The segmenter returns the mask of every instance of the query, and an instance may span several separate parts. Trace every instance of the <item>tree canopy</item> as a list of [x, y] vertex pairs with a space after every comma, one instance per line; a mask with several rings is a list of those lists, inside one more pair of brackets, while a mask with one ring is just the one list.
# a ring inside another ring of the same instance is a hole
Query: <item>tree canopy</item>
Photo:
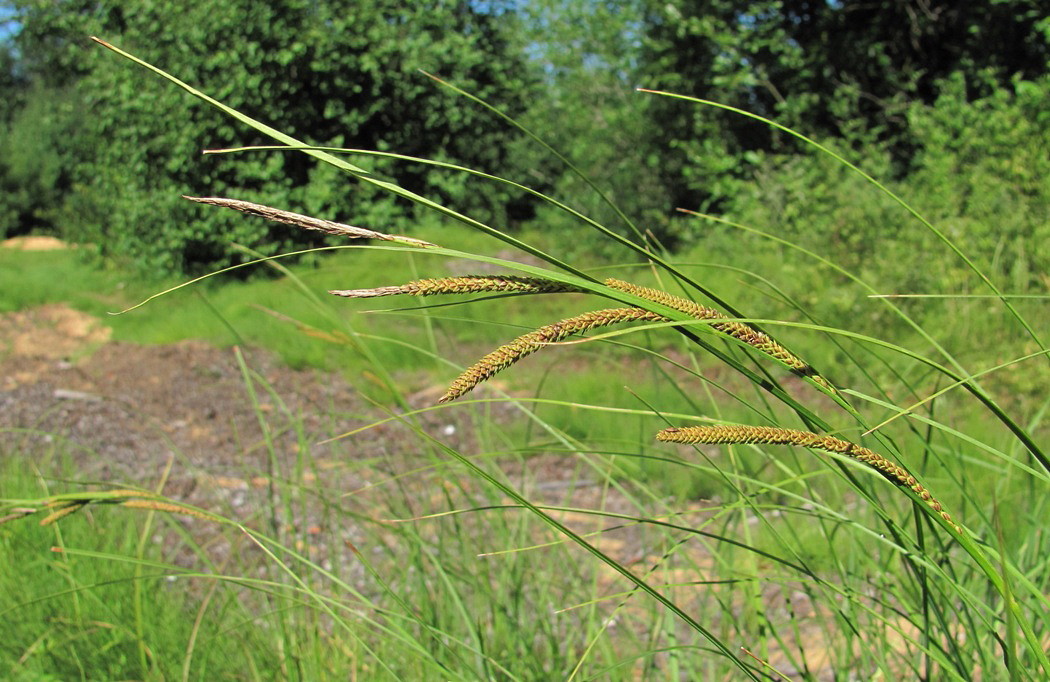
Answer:
[[[866, 0], [764, 0], [744, 3], [727, 0], [652, 2], [646, 14], [646, 85], [735, 106], [767, 117], [811, 135], [839, 139], [854, 146], [873, 141], [889, 149], [898, 171], [905, 171], [922, 143], [909, 123], [907, 108], [916, 103], [932, 105], [943, 91], [945, 79], [956, 74], [965, 80], [967, 100], [974, 100], [1001, 89], [1012, 90], [1015, 82], [1045, 76], [1050, 58], [1050, 24], [1039, 0], [959, 3], [952, 0], [870, 2]], [[659, 144], [672, 153], [666, 169], [684, 182], [676, 183], [681, 201], [695, 204], [704, 195], [716, 205], [732, 193], [732, 179], [747, 176], [762, 157], [757, 153], [791, 151], [793, 142], [764, 125], [738, 116], [664, 100], [655, 105]]]
[[[200, 158], [201, 149], [270, 143], [154, 76], [88, 44], [87, 35], [96, 34], [156, 64], [237, 109], [317, 145], [372, 149], [455, 161], [486, 171], [496, 171], [506, 162], [505, 126], [478, 107], [465, 106], [418, 71], [423, 68], [520, 114], [529, 88], [523, 61], [509, 51], [510, 16], [478, 10], [472, 2], [365, 2], [286, 0], [264, 4], [238, 0], [215, 5], [162, 1], [137, 4], [65, 1], [22, 3], [19, 18], [23, 27], [16, 40], [30, 83], [30, 104], [65, 98], [73, 108], [48, 136], [69, 177], [67, 208], [87, 220], [55, 215], [72, 237], [96, 243], [107, 253], [128, 255], [157, 270], [210, 269], [230, 261], [230, 240], [270, 254], [310, 239], [269, 225], [204, 211], [179, 199], [182, 193], [229, 195], [377, 226], [398, 220], [405, 208], [347, 180], [298, 153]], [[417, 166], [356, 160], [415, 191], [465, 203], [468, 210], [500, 211], [504, 199], [493, 191], [466, 191], [461, 180]]]
[[[726, 103], [770, 118], [854, 152], [885, 157], [888, 174], [903, 177], [919, 172], [930, 131], [923, 116], [949, 96], [966, 104], [998, 96], [1000, 103], [1047, 90], [1050, 24], [1037, 0], [958, 3], [947, 0], [757, 0], [559, 0], [503, 1], [283, 0], [262, 4], [238, 0], [213, 6], [162, 0], [129, 4], [95, 0], [18, 0], [7, 4], [7, 37], [0, 40], [0, 126], [0, 234], [52, 231], [157, 271], [201, 271], [242, 259], [231, 241], [268, 254], [320, 239], [192, 206], [178, 198], [183, 193], [226, 195], [385, 230], [406, 230], [412, 209], [296, 154], [274, 153], [200, 157], [199, 150], [268, 142], [153, 76], [92, 46], [86, 36], [96, 34], [150, 61], [238, 109], [313, 144], [380, 150], [452, 161], [549, 191], [627, 233], [620, 215], [547, 151], [483, 108], [451, 93], [418, 71], [434, 73], [515, 117], [563, 153], [638, 225], [669, 247], [685, 238], [671, 217], [676, 206], [730, 211], [762, 169], [802, 153], [796, 141], [759, 122], [719, 110], [633, 92], [639, 85]], [[507, 228], [529, 220], [556, 230], [568, 219], [498, 185], [415, 164], [356, 158], [354, 163]]]

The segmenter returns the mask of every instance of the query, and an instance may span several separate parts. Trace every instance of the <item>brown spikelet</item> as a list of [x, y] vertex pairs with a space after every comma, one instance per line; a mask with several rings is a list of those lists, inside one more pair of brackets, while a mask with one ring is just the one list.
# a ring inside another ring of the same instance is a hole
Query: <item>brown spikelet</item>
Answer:
[[130, 499], [121, 503], [122, 506], [157, 511], [187, 515], [209, 520], [216, 520], [219, 518], [205, 512], [173, 503], [152, 499]]
[[847, 441], [830, 436], [795, 430], [774, 427], [715, 425], [664, 429], [656, 435], [658, 441], [694, 444], [762, 444], [789, 445], [819, 449], [845, 455], [862, 462], [875, 469], [893, 483], [911, 489], [947, 522], [961, 534], [962, 528], [955, 524], [939, 502], [905, 469], [871, 450]]
[[438, 402], [445, 403], [460, 397], [495, 374], [546, 345], [560, 341], [572, 335], [597, 328], [625, 322], [638, 321], [664, 321], [663, 316], [638, 308], [619, 308], [590, 312], [545, 326], [521, 336], [488, 354], [453, 381], [445, 395]]
[[65, 517], [78, 511], [86, 505], [82, 502], [73, 502], [75, 503], [68, 504], [59, 508], [40, 521], [40, 525], [43, 526], [49, 525]]
[[195, 197], [183, 195], [184, 198], [194, 202], [229, 208], [251, 215], [261, 217], [269, 220], [293, 225], [306, 229], [348, 238], [364, 238], [391, 241], [427, 248], [436, 246], [425, 241], [401, 235], [393, 235], [291, 212], [241, 200], [216, 197]]
[[403, 294], [421, 296], [444, 294], [458, 294], [488, 292], [503, 292], [536, 294], [580, 291], [577, 287], [559, 282], [540, 278], [506, 275], [502, 276], [467, 276], [436, 278], [416, 280], [403, 285], [354, 290], [332, 290], [328, 292], [334, 295], [352, 298], [367, 298]]
[[806, 376], [830, 391], [835, 391], [830, 383], [816, 372], [813, 368], [764, 333], [740, 322], [729, 320], [725, 314], [683, 298], [669, 294], [660, 290], [641, 286], [613, 278], [604, 281], [607, 286], [674, 309], [698, 320], [726, 320], [721, 322], [714, 322], [710, 326], [717, 330], [759, 350], [764, 353], [778, 360], [800, 375]]
[[88, 501], [105, 502], [109, 500], [113, 500], [125, 498], [153, 498], [158, 497], [158, 494], [153, 492], [133, 489], [114, 489], [108, 490], [103, 493], [97, 493], [90, 496], [85, 496], [84, 500]]
[[6, 523], [13, 520], [22, 518], [29, 515], [35, 514], [38, 510], [34, 508], [22, 507], [16, 507], [11, 509], [11, 512], [1, 517], [0, 518], [0, 524]]

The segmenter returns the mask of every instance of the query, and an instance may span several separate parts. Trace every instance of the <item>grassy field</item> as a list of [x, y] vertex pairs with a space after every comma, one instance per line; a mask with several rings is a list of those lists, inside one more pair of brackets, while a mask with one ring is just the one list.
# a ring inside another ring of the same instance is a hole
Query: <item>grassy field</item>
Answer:
[[[116, 491], [75, 479], [58, 438], [53, 451], [4, 457], [2, 549], [7, 571], [0, 609], [8, 624], [0, 664], [16, 679], [121, 677], [139, 679], [835, 679], [1038, 680], [1050, 675], [1050, 581], [1046, 441], [1047, 315], [1043, 300], [999, 296], [1037, 294], [985, 264], [964, 265], [951, 239], [924, 241], [923, 266], [945, 275], [934, 291], [900, 291], [901, 262], [845, 264], [739, 228], [712, 227], [692, 252], [606, 250], [607, 262], [554, 263], [558, 255], [579, 254], [577, 235], [543, 239], [527, 234], [524, 250], [436, 221], [415, 233], [448, 249], [432, 252], [402, 245], [346, 249], [268, 279], [207, 281], [169, 293], [111, 321], [116, 339], [158, 344], [189, 338], [270, 348], [292, 365], [339, 371], [373, 402], [376, 420], [335, 441], [335, 454], [304, 435], [282, 449], [275, 434], [303, 435], [305, 415], [261, 402], [272, 387], [240, 357], [246, 392], [261, 424], [268, 468], [243, 472], [246, 481], [264, 474], [262, 505], [246, 518], [225, 507], [201, 511], [150, 493], [164, 481], [134, 481]], [[92, 266], [73, 253], [0, 256], [0, 307], [9, 310], [61, 299], [96, 314], [125, 307], [171, 286]], [[323, 291], [395, 285], [421, 278], [476, 273], [495, 256], [517, 263], [518, 273], [587, 292], [507, 296], [496, 285], [471, 297], [336, 299]], [[486, 388], [440, 405], [408, 395], [436, 383], [442, 386], [497, 345], [541, 327], [463, 375]], [[879, 299], [894, 293], [949, 294], [938, 299]], [[660, 289], [659, 293], [602, 282], [609, 276]], [[579, 343], [572, 330], [588, 329], [603, 342]], [[583, 313], [614, 307], [600, 323]], [[604, 326], [628, 318], [645, 324]]]
[[[719, 421], [800, 427], [791, 409], [666, 328], [610, 338], [607, 342], [549, 348], [505, 372], [500, 385], [513, 391], [516, 416], [491, 421], [485, 404], [442, 407], [466, 414], [476, 442], [470, 452], [456, 453], [409, 417], [378, 483], [355, 494], [319, 483], [307, 441], [270, 499], [275, 518], [319, 517], [333, 534], [322, 543], [299, 523], [212, 522], [106, 507], [42, 528], [29, 521], [0, 525], [8, 572], [0, 612], [22, 625], [2, 650], [13, 679], [344, 679], [348, 676], [457, 679], [642, 678], [730, 679], [729, 653], [755, 674], [818, 679], [845, 669], [950, 679], [1030, 677], [1039, 665], [988, 579], [942, 528], [870, 470], [796, 449], [746, 445], [688, 450], [652, 441], [662, 426]], [[329, 299], [326, 288], [383, 286], [425, 276], [476, 271], [467, 263], [380, 249], [352, 249], [270, 279], [206, 281], [171, 293], [125, 315], [105, 318], [118, 339], [150, 344], [194, 338], [267, 347], [294, 365], [339, 371], [391, 408], [399, 401], [397, 378], [444, 377], [524, 330], [604, 305], [578, 295], [505, 298], [444, 307], [451, 299]], [[1046, 474], [986, 407], [955, 389], [884, 428], [885, 441], [993, 557], [1039, 642], [1048, 625], [1038, 614], [1049, 576], [1043, 566]], [[883, 301], [828, 289], [815, 307], [802, 303], [812, 283], [793, 281], [803, 263], [782, 252], [749, 250], [749, 272], [702, 264], [698, 254], [684, 254], [682, 270], [762, 319], [817, 323], [904, 342], [917, 355], [929, 354], [931, 339], [981, 368], [1019, 357], [1033, 342], [1020, 331], [985, 345], [987, 302], [960, 299], [918, 309], [918, 329], [878, 311]], [[911, 358], [867, 342], [802, 326], [773, 332], [865, 406], [871, 426], [950, 383]], [[1, 255], [5, 311], [61, 300], [99, 316], [132, 304], [173, 283], [139, 281], [132, 273], [99, 267], [72, 251]], [[980, 379], [1034, 438], [1045, 441], [1044, 359], [1035, 358]], [[1, 496], [11, 504], [81, 487], [58, 446], [32, 462], [6, 457]], [[789, 393], [825, 412], [839, 409], [800, 380], [779, 376]], [[553, 459], [571, 483], [545, 492], [528, 473]], [[469, 251], [500, 253], [493, 243], [436, 226], [433, 232]], [[718, 342], [729, 358], [776, 376], [777, 368], [732, 343]], [[563, 535], [569, 527], [608, 560], [635, 574], [634, 585]], [[591, 262], [591, 272], [657, 284], [645, 267], [608, 269]], [[259, 413], [275, 431], [295, 428], [296, 415]], [[530, 489], [531, 512], [509, 493]], [[346, 465], [375, 478], [372, 462]], [[644, 593], [641, 582], [666, 598], [664, 605]], [[861, 430], [848, 426], [835, 433], [856, 440]], [[376, 390], [377, 368], [394, 381]], [[1041, 321], [1038, 308], [1025, 303], [1022, 314]], [[355, 529], [349, 545], [336, 540], [347, 526]], [[1002, 646], [1014, 646], [1018, 660], [1001, 658]]]

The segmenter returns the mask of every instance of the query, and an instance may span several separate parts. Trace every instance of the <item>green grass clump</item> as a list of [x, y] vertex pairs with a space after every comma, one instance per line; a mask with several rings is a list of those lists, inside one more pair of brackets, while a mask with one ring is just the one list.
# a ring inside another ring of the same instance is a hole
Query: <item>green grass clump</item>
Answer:
[[[4, 628], [0, 644], [0, 676], [14, 680], [75, 679], [179, 679], [185, 665], [215, 679], [240, 676], [252, 667], [274, 665], [260, 632], [247, 625], [236, 596], [225, 590], [213, 591], [203, 604], [199, 598], [215, 586], [214, 578], [163, 568], [183, 543], [141, 545], [141, 535], [152, 532], [142, 516], [100, 507], [97, 512], [76, 514], [57, 523], [40, 524], [28, 519], [0, 524], [0, 562], [11, 569], [0, 573], [0, 611], [4, 622], [18, 626]], [[71, 472], [71, 465], [45, 461], [32, 468], [18, 452], [0, 452], [0, 500], [46, 497], [50, 489]]]

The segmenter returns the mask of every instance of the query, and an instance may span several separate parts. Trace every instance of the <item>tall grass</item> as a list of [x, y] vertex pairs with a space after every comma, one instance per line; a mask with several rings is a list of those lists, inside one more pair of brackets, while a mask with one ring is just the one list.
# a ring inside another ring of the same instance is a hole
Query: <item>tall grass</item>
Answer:
[[[1042, 679], [1050, 674], [1050, 572], [1046, 526], [1050, 462], [1041, 447], [1046, 399], [1028, 407], [997, 390], [997, 376], [1015, 366], [1045, 373], [1047, 348], [1035, 324], [953, 240], [900, 201], [992, 294], [1000, 333], [1028, 350], [1006, 358], [980, 334], [966, 353], [947, 347], [940, 332], [891, 299], [873, 299], [906, 338], [889, 340], [825, 321], [796, 297], [777, 269], [745, 260], [723, 263], [717, 290], [710, 282], [711, 264], [694, 265], [579, 216], [582, 225], [620, 243], [629, 272], [608, 276], [359, 171], [334, 150], [312, 149], [220, 104], [148, 64], [108, 46], [288, 146], [282, 153], [304, 152], [521, 250], [520, 261], [440, 246], [356, 246], [365, 254], [411, 253], [418, 281], [347, 281], [322, 285], [291, 278], [324, 321], [322, 328], [372, 368], [372, 381], [385, 388], [374, 409], [387, 415], [328, 439], [324, 462], [297, 414], [259, 412], [264, 433], [301, 433], [295, 453], [284, 452], [267, 436], [260, 473], [269, 482], [258, 518], [214, 522], [193, 518], [172, 542], [195, 547], [196, 567], [112, 548], [104, 552], [66, 546], [62, 554], [99, 567], [126, 563], [190, 577], [237, 604], [267, 651], [245, 677], [464, 679], [833, 679], [850, 675], [894, 679]], [[554, 288], [568, 313], [507, 330], [496, 316], [531, 307], [509, 280], [481, 294], [490, 313], [465, 321], [459, 307], [416, 300], [400, 312], [425, 333], [411, 340], [369, 331], [349, 312], [377, 302], [324, 301], [323, 289], [421, 293], [420, 279], [444, 278], [449, 256]], [[455, 389], [457, 373], [469, 374], [472, 393], [404, 395], [386, 351], [393, 346], [429, 359]], [[486, 322], [513, 341], [499, 350], [442, 346], [442, 327]], [[854, 296], [885, 293], [810, 251], [793, 262], [846, 279]], [[195, 534], [207, 531], [244, 550], [221, 567]], [[241, 362], [250, 401], [266, 383]], [[78, 493], [84, 511], [112, 499], [112, 494]], [[138, 655], [143, 676], [162, 670], [157, 657]], [[38, 512], [53, 498], [7, 504]], [[191, 660], [183, 678], [204, 676]], [[583, 342], [568, 335], [601, 327]], [[606, 331], [606, 322], [643, 323]], [[320, 328], [302, 321], [301, 334]]]

